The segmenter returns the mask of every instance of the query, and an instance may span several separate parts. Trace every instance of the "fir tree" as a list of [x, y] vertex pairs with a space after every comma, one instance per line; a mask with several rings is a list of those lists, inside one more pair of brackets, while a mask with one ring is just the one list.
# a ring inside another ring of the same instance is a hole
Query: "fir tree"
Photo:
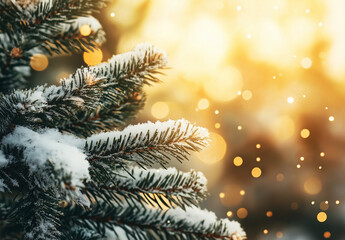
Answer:
[[[34, 239], [38, 240], [57, 239], [219, 239], [245, 239], [245, 234], [237, 222], [225, 219], [217, 220], [214, 213], [199, 209], [198, 205], [207, 195], [206, 180], [202, 173], [194, 171], [184, 173], [166, 166], [172, 160], [185, 161], [191, 151], [197, 151], [208, 145], [208, 131], [183, 120], [149, 123], [123, 127], [143, 107], [145, 99], [142, 86], [160, 82], [156, 76], [167, 64], [167, 58], [165, 53], [149, 44], [140, 44], [131, 52], [115, 56], [104, 63], [94, 66], [80, 68], [67, 79], [62, 79], [59, 86], [41, 86], [31, 89], [19, 90], [25, 87], [25, 78], [30, 72], [30, 59], [37, 53], [53, 56], [87, 51], [100, 45], [106, 39], [98, 21], [90, 16], [106, 4], [106, 0], [0, 0], [0, 9], [0, 112], [0, 239]], [[91, 34], [82, 37], [78, 29], [85, 23], [90, 24]], [[156, 163], [161, 165], [163, 169], [149, 169]]]

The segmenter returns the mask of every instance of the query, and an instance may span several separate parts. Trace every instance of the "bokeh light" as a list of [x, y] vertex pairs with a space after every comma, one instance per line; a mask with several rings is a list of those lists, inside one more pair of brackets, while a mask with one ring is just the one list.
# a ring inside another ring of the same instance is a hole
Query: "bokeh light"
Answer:
[[319, 212], [317, 215], [317, 220], [320, 222], [325, 222], [327, 219], [327, 214], [324, 212]]
[[258, 167], [256, 167], [252, 169], [251, 173], [254, 178], [259, 178], [261, 176], [262, 172], [262, 170]]
[[151, 113], [154, 118], [158, 119], [162, 119], [167, 117], [170, 111], [168, 104], [164, 102], [157, 102], [153, 104], [151, 108]]
[[204, 150], [195, 154], [201, 161], [207, 164], [214, 164], [222, 160], [227, 150], [227, 146], [226, 142], [222, 136], [216, 133], [212, 132], [210, 134], [210, 145]]
[[84, 52], [83, 54], [83, 58], [85, 63], [90, 66], [96, 65], [101, 63], [103, 58], [103, 53], [101, 49], [93, 49], [92, 51]]
[[36, 71], [43, 71], [48, 67], [49, 61], [46, 55], [40, 54], [34, 54], [30, 59], [30, 64], [31, 68], [35, 70]]
[[81, 26], [80, 29], [80, 34], [83, 36], [89, 36], [91, 34], [92, 30], [90, 26], [85, 24]]
[[246, 208], [239, 208], [237, 211], [237, 216], [241, 219], [243, 219], [247, 217], [248, 216], [248, 212]]
[[310, 131], [308, 129], [305, 129], [301, 130], [300, 134], [302, 138], [308, 138], [310, 135]]
[[320, 178], [315, 177], [311, 177], [307, 179], [306, 179], [304, 183], [304, 188], [305, 192], [311, 195], [315, 195], [321, 192], [322, 188], [322, 182], [318, 179]]
[[239, 156], [238, 156], [234, 158], [233, 162], [235, 166], [241, 166], [243, 163], [243, 159]]

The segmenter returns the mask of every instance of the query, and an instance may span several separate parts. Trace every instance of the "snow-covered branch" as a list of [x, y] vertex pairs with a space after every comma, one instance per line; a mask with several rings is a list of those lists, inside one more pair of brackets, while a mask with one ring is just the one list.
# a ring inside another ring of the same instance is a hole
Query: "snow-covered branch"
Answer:
[[198, 151], [203, 147], [207, 146], [208, 142], [209, 133], [207, 129], [195, 126], [183, 119], [175, 121], [171, 120], [164, 122], [158, 122], [154, 123], [150, 122], [133, 126], [129, 126], [122, 131], [116, 131], [104, 133], [92, 136], [87, 139], [86, 151], [91, 161], [115, 161], [119, 162], [128, 161], [133, 161], [141, 165], [151, 165], [156, 162], [165, 165], [170, 159], [174, 158], [180, 161], [185, 160], [190, 151]]

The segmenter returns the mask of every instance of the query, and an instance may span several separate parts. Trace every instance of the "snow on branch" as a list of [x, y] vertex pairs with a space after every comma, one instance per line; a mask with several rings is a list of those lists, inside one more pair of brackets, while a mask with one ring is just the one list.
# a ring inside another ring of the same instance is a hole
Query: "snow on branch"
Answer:
[[[9, 134], [4, 137], [1, 142], [1, 147], [4, 148], [6, 147], [13, 150], [18, 148], [22, 154], [22, 158], [27, 165], [31, 174], [40, 171], [46, 167], [47, 161], [50, 161], [53, 165], [56, 171], [62, 171], [64, 175], [59, 177], [63, 178], [66, 174], [70, 176], [70, 184], [74, 186], [81, 186], [83, 179], [90, 179], [88, 168], [89, 168], [89, 164], [86, 159], [86, 155], [81, 151], [84, 141], [71, 135], [66, 135], [62, 134], [55, 129], [47, 129], [36, 132], [21, 126], [17, 126], [12, 133]], [[20, 161], [17, 156], [11, 156], [10, 152], [8, 152], [6, 157], [10, 163]]]
[[169, 208], [178, 206], [183, 208], [186, 206], [195, 206], [203, 200], [205, 199], [207, 190], [207, 181], [205, 177], [201, 172], [191, 171], [186, 173], [178, 171], [176, 168], [160, 169], [154, 169], [144, 170], [138, 167], [134, 167], [125, 171], [120, 171], [116, 172], [117, 176], [113, 179], [105, 184], [101, 184], [99, 187], [106, 190], [111, 191], [115, 194], [121, 195], [127, 198], [129, 197], [133, 197], [144, 203], [149, 205]]
[[173, 237], [177, 239], [202, 239], [206, 240], [225, 239], [229, 240], [238, 239], [246, 239], [245, 234], [239, 223], [235, 221], [231, 221], [227, 219], [217, 219], [214, 213], [206, 210], [202, 210], [196, 207], [188, 207], [184, 210], [180, 208], [175, 208], [166, 210], [162, 210], [158, 208], [146, 207], [143, 205], [137, 205], [137, 207], [133, 207], [125, 203], [113, 206], [109, 205], [103, 201], [92, 205], [92, 210], [85, 210], [72, 206], [66, 214], [70, 214], [69, 218], [79, 225], [90, 227], [103, 225], [105, 230], [115, 231], [116, 236], [119, 229], [119, 235], [125, 234], [128, 239], [156, 239], [157, 235], [161, 239], [169, 239]]
[[[63, 126], [78, 122], [82, 113], [88, 112], [95, 113], [104, 107], [108, 107], [113, 105], [118, 106], [125, 103], [136, 91], [141, 91], [142, 86], [152, 81], [159, 81], [153, 75], [158, 68], [163, 68], [167, 62], [165, 53], [148, 44], [140, 44], [132, 52], [118, 55], [112, 58], [107, 62], [91, 67], [78, 69], [75, 73], [68, 78], [61, 81], [61, 86], [40, 86], [34, 89], [24, 90], [17, 90], [8, 95], [0, 95], [0, 117], [3, 121], [0, 124], [0, 134], [5, 134], [11, 124], [30, 125], [34, 125], [63, 128]], [[89, 120], [84, 118], [82, 121]]]
[[164, 122], [157, 121], [156, 123], [148, 122], [148, 123], [129, 126], [122, 131], [114, 131], [91, 136], [87, 140], [85, 148], [91, 161], [117, 161], [115, 162], [132, 161], [140, 165], [151, 165], [156, 162], [165, 166], [172, 157], [180, 161], [185, 160], [190, 151], [199, 151], [203, 147], [207, 146], [209, 134], [208, 130], [204, 128], [198, 127], [183, 119], [175, 121], [171, 120]]

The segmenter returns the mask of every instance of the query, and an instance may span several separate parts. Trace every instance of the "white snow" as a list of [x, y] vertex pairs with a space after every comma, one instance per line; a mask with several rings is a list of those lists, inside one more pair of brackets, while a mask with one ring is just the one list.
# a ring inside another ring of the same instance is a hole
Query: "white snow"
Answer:
[[43, 166], [48, 160], [55, 164], [55, 169], [63, 169], [65, 173], [71, 174], [71, 184], [74, 186], [81, 186], [82, 182], [82, 179], [90, 179], [88, 168], [89, 168], [89, 164], [83, 151], [84, 144], [84, 140], [75, 137], [71, 135], [63, 134], [55, 129], [46, 129], [35, 132], [27, 128], [21, 126], [17, 126], [14, 131], [3, 138], [2, 144], [7, 144], [21, 148], [24, 148], [23, 153], [24, 159], [28, 164], [31, 172], [34, 172], [43, 167]]
[[180, 208], [170, 209], [166, 212], [166, 218], [172, 217], [176, 221], [189, 219], [187, 220], [192, 224], [197, 224], [201, 222], [202, 221], [204, 221], [203, 226], [207, 227], [208, 226], [218, 221], [226, 224], [226, 231], [224, 234], [227, 236], [231, 236], [235, 234], [239, 235], [240, 236], [245, 236], [245, 233], [238, 222], [234, 221], [231, 221], [227, 219], [223, 219], [217, 220], [215, 213], [195, 207], [187, 207], [185, 212], [184, 210]]
[[[134, 143], [131, 142], [132, 146], [139, 146], [145, 144], [144, 140], [146, 139], [146, 136], [152, 137], [156, 133], [160, 134], [167, 130], [168, 132], [167, 137], [172, 131], [176, 131], [179, 127], [179, 134], [175, 135], [183, 139], [194, 138], [198, 138], [198, 142], [199, 141], [206, 145], [208, 144], [209, 132], [206, 128], [198, 127], [192, 124], [188, 121], [184, 119], [178, 120], [170, 120], [163, 122], [158, 121], [154, 123], [150, 122], [135, 125], [131, 125], [127, 127], [122, 131], [118, 131], [106, 132], [94, 135], [86, 139], [89, 145], [93, 142], [95, 146], [98, 141], [106, 142], [109, 137], [108, 147], [106, 148], [111, 149], [115, 140], [120, 138], [122, 136], [134, 136], [141, 133]], [[176, 144], [186, 145], [186, 143], [182, 141], [182, 142]], [[157, 137], [154, 141], [158, 141]]]

